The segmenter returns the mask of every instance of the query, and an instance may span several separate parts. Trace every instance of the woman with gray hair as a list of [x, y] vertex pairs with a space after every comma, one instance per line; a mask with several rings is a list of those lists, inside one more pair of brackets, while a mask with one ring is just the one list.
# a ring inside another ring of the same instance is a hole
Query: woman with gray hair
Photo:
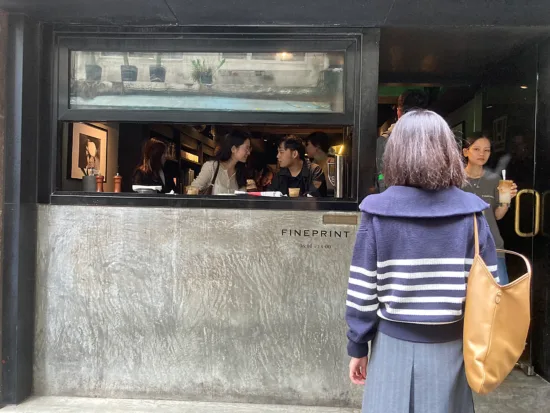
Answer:
[[[415, 110], [401, 117], [388, 140], [384, 156], [384, 176], [389, 187], [384, 193], [367, 197], [360, 206], [362, 217], [352, 258], [346, 305], [346, 318], [348, 325], [348, 353], [351, 357], [349, 376], [354, 384], [365, 384], [363, 413], [473, 413], [472, 393], [466, 381], [462, 348], [463, 321], [467, 278], [474, 256], [474, 216], [478, 223], [481, 256], [496, 279], [497, 258], [494, 240], [482, 212], [490, 207], [477, 196], [460, 190], [466, 180], [461, 156], [452, 132], [445, 121], [436, 113], [425, 110]], [[372, 340], [369, 360], [369, 345]]]

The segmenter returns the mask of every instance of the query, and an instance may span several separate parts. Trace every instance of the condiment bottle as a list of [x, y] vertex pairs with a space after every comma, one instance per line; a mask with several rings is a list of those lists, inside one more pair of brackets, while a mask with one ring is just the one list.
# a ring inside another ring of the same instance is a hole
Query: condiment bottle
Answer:
[[96, 178], [96, 192], [104, 192], [103, 187], [103, 183], [104, 177], [100, 175], [97, 175]]
[[121, 191], [122, 178], [120, 174], [118, 173], [117, 173], [114, 178], [114, 192], [116, 193], [120, 193]]

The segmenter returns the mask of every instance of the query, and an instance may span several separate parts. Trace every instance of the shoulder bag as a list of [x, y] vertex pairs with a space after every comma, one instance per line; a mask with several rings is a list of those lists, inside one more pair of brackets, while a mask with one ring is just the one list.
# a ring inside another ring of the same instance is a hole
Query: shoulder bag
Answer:
[[532, 271], [530, 263], [526, 257], [513, 251], [501, 250], [496, 252], [515, 255], [523, 259], [527, 268], [527, 272], [512, 283], [502, 286], [497, 283], [481, 257], [479, 253], [479, 240], [477, 219], [474, 215], [475, 256], [468, 278], [465, 309], [463, 344], [463, 351], [467, 381], [474, 392], [481, 394], [486, 394], [496, 389], [510, 373], [521, 356], [525, 348], [530, 322], [530, 287]]
[[203, 195], [212, 195], [214, 185], [217, 178], [220, 166], [220, 162], [218, 160], [217, 165], [213, 177], [210, 183], [204, 190], [200, 191], [200, 194]]

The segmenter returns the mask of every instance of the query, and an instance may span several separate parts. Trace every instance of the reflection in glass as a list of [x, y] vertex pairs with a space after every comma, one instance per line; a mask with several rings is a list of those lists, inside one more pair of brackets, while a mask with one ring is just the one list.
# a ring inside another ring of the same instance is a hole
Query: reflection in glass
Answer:
[[151, 110], [199, 110], [297, 112], [315, 113], [317, 112], [344, 112], [343, 72], [344, 52], [314, 53], [283, 52], [277, 53], [194, 53], [100, 52], [76, 51], [71, 53], [70, 108], [77, 109], [117, 108]]

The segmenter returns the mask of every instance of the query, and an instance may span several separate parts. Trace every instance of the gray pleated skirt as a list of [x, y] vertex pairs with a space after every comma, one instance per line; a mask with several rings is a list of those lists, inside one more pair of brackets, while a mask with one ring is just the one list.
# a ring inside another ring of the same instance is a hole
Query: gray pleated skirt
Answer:
[[396, 339], [378, 332], [373, 344], [372, 351], [367, 370], [367, 377], [364, 391], [362, 413], [474, 413], [472, 393], [465, 376], [462, 340], [445, 343], [415, 343]]

